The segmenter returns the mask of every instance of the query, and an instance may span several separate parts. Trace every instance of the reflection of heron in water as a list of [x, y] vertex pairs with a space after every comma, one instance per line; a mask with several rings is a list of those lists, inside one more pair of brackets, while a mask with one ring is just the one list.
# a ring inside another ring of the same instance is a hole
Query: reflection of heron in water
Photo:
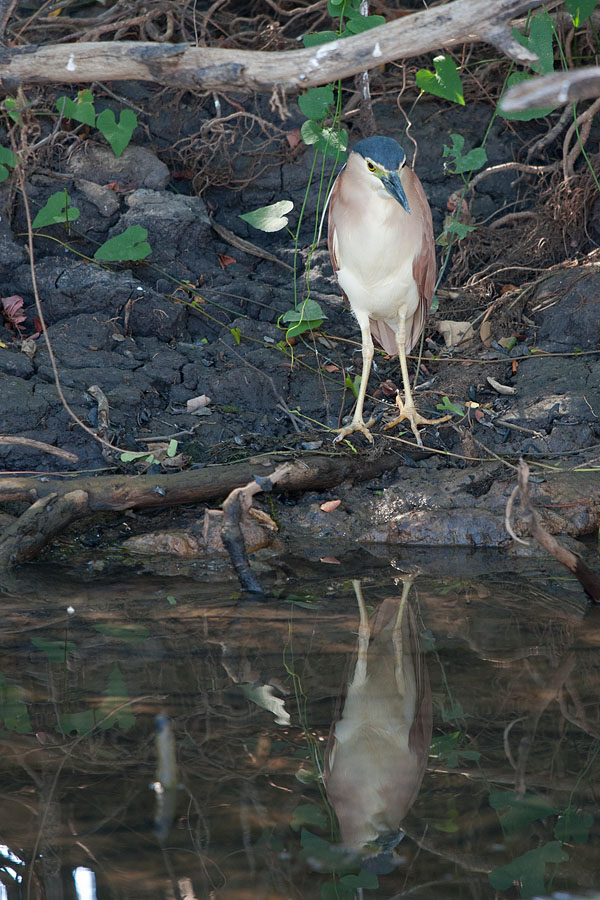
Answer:
[[326, 755], [325, 781], [328, 798], [338, 818], [343, 844], [357, 850], [382, 851], [391, 858], [391, 849], [403, 836], [399, 826], [417, 797], [427, 762], [432, 728], [431, 691], [419, 636], [408, 596], [413, 578], [404, 576], [401, 596], [385, 599], [369, 622], [360, 582], [353, 581], [360, 614], [357, 661], [349, 684], [341, 717], [332, 728]]

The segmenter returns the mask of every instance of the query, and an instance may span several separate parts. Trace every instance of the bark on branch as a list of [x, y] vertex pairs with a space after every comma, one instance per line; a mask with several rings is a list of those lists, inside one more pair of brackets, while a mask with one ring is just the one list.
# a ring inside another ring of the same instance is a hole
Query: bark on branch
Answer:
[[0, 85], [9, 92], [26, 83], [84, 83], [96, 81], [139, 80], [195, 89], [298, 90], [354, 75], [397, 59], [409, 58], [455, 44], [487, 41], [518, 62], [527, 63], [538, 58], [512, 38], [509, 26], [511, 20], [540, 5], [540, 0], [454, 0], [380, 26], [362, 34], [310, 48], [280, 52], [249, 51], [157, 43], [129, 42], [89, 42], [0, 49]]
[[581, 100], [594, 98], [600, 96], [600, 66], [589, 66], [584, 68], [563, 72], [559, 72], [533, 79], [508, 89], [501, 102], [502, 109], [507, 112], [514, 112], [532, 108], [540, 108], [551, 107]]
[[[251, 482], [257, 475], [261, 480], [271, 475], [278, 464], [288, 462], [290, 457], [257, 458], [229, 466], [218, 466], [166, 475], [83, 477], [66, 479], [50, 478], [45, 482], [33, 477], [0, 477], [0, 502], [23, 501], [33, 504], [0, 537], [0, 569], [11, 567], [32, 558], [71, 522], [97, 512], [144, 508], [154, 508], [214, 501]], [[386, 454], [376, 459], [365, 460], [344, 456], [311, 455], [294, 461], [284, 473], [278, 470], [278, 490], [288, 491], [322, 490], [348, 479], [356, 481], [367, 480], [384, 471], [397, 467], [399, 460], [397, 454]]]

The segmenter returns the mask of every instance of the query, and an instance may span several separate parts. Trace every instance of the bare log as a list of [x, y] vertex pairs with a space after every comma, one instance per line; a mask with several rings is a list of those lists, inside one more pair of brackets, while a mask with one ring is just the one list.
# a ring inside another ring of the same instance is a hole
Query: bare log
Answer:
[[76, 454], [53, 446], [43, 442], [19, 436], [9, 435], [0, 435], [0, 444], [17, 445], [23, 446], [33, 450], [45, 452], [49, 454], [54, 455], [73, 463], [77, 463], [80, 459]]
[[70, 524], [87, 513], [87, 496], [84, 491], [72, 490], [59, 497], [56, 493], [52, 493], [36, 501], [0, 536], [0, 570], [12, 567], [35, 557], [54, 537]]
[[362, 34], [310, 48], [280, 52], [249, 51], [157, 43], [129, 42], [82, 42], [33, 47], [0, 48], [1, 86], [9, 92], [26, 83], [87, 83], [95, 81], [140, 80], [193, 89], [298, 90], [354, 75], [397, 59], [408, 58], [460, 43], [489, 42], [521, 64], [531, 62], [538, 58], [512, 38], [509, 27], [510, 20], [540, 5], [539, 0], [454, 0], [380, 26]]
[[600, 66], [588, 66], [580, 69], [554, 73], [530, 80], [510, 88], [502, 98], [501, 107], [505, 112], [514, 112], [532, 108], [553, 107], [585, 99], [600, 97]]
[[[268, 458], [256, 458], [229, 466], [218, 466], [164, 475], [79, 477], [62, 480], [58, 478], [16, 477], [0, 478], [0, 502], [23, 501], [34, 504], [0, 536], [0, 569], [9, 568], [35, 556], [37, 552], [72, 522], [96, 512], [165, 507], [211, 501], [226, 496], [257, 478], [259, 485], [279, 464], [289, 462], [289, 458], [272, 455]], [[311, 455], [293, 462], [285, 472], [278, 474], [278, 489], [284, 491], [322, 490], [346, 480], [367, 480], [384, 471], [397, 467], [399, 463], [398, 455], [388, 453], [376, 459], [367, 460], [346, 456]]]

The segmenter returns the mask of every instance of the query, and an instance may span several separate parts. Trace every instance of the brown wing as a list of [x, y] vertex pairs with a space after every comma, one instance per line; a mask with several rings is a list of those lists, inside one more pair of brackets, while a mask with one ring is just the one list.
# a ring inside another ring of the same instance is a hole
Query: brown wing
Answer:
[[408, 353], [416, 345], [422, 333], [431, 305], [434, 293], [436, 278], [436, 259], [431, 210], [421, 183], [417, 175], [411, 170], [407, 179], [407, 197], [413, 214], [421, 217], [423, 225], [423, 240], [420, 252], [415, 257], [413, 263], [413, 275], [419, 290], [419, 305], [413, 317], [408, 331], [406, 349]]

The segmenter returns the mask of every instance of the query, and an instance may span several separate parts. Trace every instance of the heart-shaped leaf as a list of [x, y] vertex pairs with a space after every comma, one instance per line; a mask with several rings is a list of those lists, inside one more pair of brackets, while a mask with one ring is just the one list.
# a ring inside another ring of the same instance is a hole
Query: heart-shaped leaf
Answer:
[[49, 225], [60, 224], [68, 224], [76, 220], [80, 214], [78, 209], [70, 205], [70, 197], [66, 191], [59, 191], [51, 195], [44, 207], [40, 209], [33, 221], [33, 228], [41, 228]]
[[572, 18], [574, 27], [579, 27], [591, 14], [594, 10], [597, 4], [597, 0], [565, 0], [565, 6]]
[[128, 145], [134, 131], [137, 126], [137, 116], [130, 110], [125, 110], [121, 111], [118, 124], [112, 110], [107, 109], [98, 115], [96, 122], [96, 126], [107, 140], [116, 156], [119, 157]]
[[517, 29], [513, 28], [512, 33], [515, 39], [522, 45], [537, 55], [539, 60], [530, 64], [533, 71], [539, 74], [550, 74], [554, 69], [554, 51], [553, 47], [554, 33], [554, 25], [548, 13], [544, 11], [533, 17], [530, 22], [528, 36], [521, 34]]
[[303, 94], [299, 96], [298, 101], [299, 106], [303, 114], [309, 119], [318, 121], [324, 119], [329, 113], [334, 101], [334, 91], [332, 83], [322, 87], [310, 88]]
[[347, 156], [346, 151], [348, 140], [347, 132], [343, 130], [339, 131], [337, 129], [329, 127], [323, 127], [313, 120], [308, 120], [303, 123], [301, 130], [301, 136], [305, 144], [309, 145], [315, 145], [317, 149], [326, 156], [335, 158], [340, 162], [344, 162]]
[[7, 179], [9, 174], [8, 167], [14, 168], [16, 165], [16, 157], [12, 150], [4, 147], [0, 147], [0, 183]]
[[293, 209], [293, 202], [288, 200], [282, 200], [268, 206], [262, 207], [244, 214], [240, 214], [240, 218], [257, 229], [266, 232], [275, 232], [280, 230], [288, 224], [287, 214]]
[[88, 126], [94, 126], [96, 117], [92, 93], [87, 89], [79, 92], [76, 102], [66, 96], [59, 97], [56, 102], [56, 109], [66, 118], [72, 119]]
[[378, 15], [370, 15], [364, 16], [359, 13], [352, 15], [347, 24], [347, 30], [352, 34], [358, 34], [369, 30], [386, 22], [385, 17]]
[[438, 56], [433, 59], [435, 73], [422, 69], [416, 73], [416, 84], [421, 90], [462, 105], [465, 105], [461, 79], [456, 64], [450, 56]]
[[303, 38], [303, 43], [305, 48], [320, 45], [332, 41], [337, 40], [338, 36], [336, 32], [332, 31], [324, 31], [305, 35]]
[[102, 261], [135, 261], [143, 259], [152, 252], [150, 245], [146, 240], [148, 233], [146, 229], [139, 225], [128, 226], [124, 232], [109, 239], [97, 249], [94, 255], [95, 259]]

